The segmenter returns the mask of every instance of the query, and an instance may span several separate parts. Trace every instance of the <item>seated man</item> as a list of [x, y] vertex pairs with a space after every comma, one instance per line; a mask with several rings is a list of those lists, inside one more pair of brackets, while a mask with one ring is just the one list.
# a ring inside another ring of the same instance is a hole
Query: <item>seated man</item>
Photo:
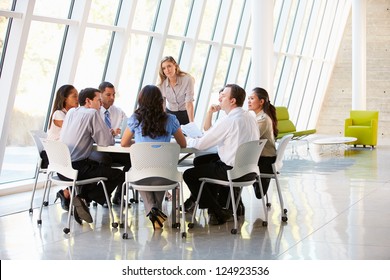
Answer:
[[[104, 81], [99, 85], [99, 89], [101, 93], [102, 101], [102, 105], [100, 109], [100, 115], [105, 122], [108, 129], [114, 137], [119, 137], [122, 133], [121, 129], [123, 124], [127, 121], [127, 117], [124, 111], [118, 107], [114, 105], [116, 93], [114, 85], [109, 82]], [[122, 171], [127, 172], [131, 166], [129, 154], [125, 153], [104, 153], [103, 159], [97, 159], [97, 161], [104, 163], [104, 162], [110, 166], [114, 163], [123, 166]], [[123, 198], [121, 196], [121, 186], [118, 186], [115, 192], [112, 202], [115, 205], [120, 205], [121, 201], [123, 202]]]
[[[216, 179], [227, 180], [227, 170], [232, 169], [237, 149], [243, 143], [260, 139], [259, 130], [254, 116], [242, 108], [246, 95], [245, 90], [237, 85], [231, 84], [227, 84], [221, 94], [220, 101], [221, 110], [224, 110], [227, 116], [219, 121], [206, 132], [203, 137], [194, 139], [189, 139], [187, 143], [187, 147], [193, 147], [199, 150], [206, 150], [216, 146], [218, 151], [218, 155], [219, 159], [212, 160], [208, 163], [200, 164], [186, 170], [183, 175], [183, 179], [189, 188], [193, 197], [197, 197], [201, 183], [198, 178], [207, 177]], [[223, 188], [217, 185], [206, 184], [200, 200], [200, 208], [209, 208], [210, 224], [224, 224], [231, 215], [227, 209], [223, 209], [219, 201], [219, 196], [227, 197], [228, 188]]]
[[[79, 101], [80, 107], [69, 110], [65, 117], [61, 132], [60, 140], [69, 146], [72, 162], [72, 166], [79, 171], [78, 176], [79, 180], [95, 177], [105, 177], [109, 179], [105, 183], [109, 196], [117, 186], [121, 186], [125, 180], [125, 175], [123, 171], [108, 166], [89, 159], [92, 152], [94, 142], [99, 145], [106, 146], [115, 144], [114, 137], [107, 128], [106, 124], [100, 116], [99, 112], [101, 104], [101, 94], [99, 90], [94, 88], [87, 88], [80, 91], [79, 96]], [[106, 201], [102, 186], [93, 185], [83, 186], [79, 195], [74, 198], [74, 204], [79, 217], [87, 222], [92, 222], [92, 218], [86, 205], [85, 202], [95, 201], [103, 206]]]

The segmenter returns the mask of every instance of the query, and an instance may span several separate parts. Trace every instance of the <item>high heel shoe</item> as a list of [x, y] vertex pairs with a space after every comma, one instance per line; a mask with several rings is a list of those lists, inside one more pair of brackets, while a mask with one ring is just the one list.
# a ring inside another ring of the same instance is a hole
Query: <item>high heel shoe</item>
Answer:
[[69, 211], [69, 209], [70, 199], [65, 198], [64, 193], [64, 192], [65, 191], [61, 190], [57, 192], [56, 197], [54, 201], [54, 204], [58, 199], [59, 197], [61, 201], [61, 206], [63, 210], [68, 211]]
[[152, 211], [148, 213], [147, 216], [152, 223], [153, 227], [154, 230], [159, 229], [161, 229], [163, 226], [162, 222], [160, 220], [156, 215], [152, 213]]
[[151, 211], [154, 215], [160, 222], [160, 223], [164, 223], [167, 218], [167, 217], [162, 211], [157, 208], [153, 207], [151, 210]]

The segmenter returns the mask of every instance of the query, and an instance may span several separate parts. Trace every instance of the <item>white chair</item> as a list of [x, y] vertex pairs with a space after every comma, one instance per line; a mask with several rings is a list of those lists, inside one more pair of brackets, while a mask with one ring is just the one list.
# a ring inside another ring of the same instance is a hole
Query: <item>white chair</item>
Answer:
[[[41, 154], [44, 149], [42, 142], [42, 139], [46, 139], [47, 135], [44, 131], [40, 130], [31, 130], [30, 133], [33, 139], [39, 155], [36, 168], [35, 177], [35, 181], [32, 190], [29, 212], [31, 215], [33, 212], [33, 202], [36, 190], [39, 174], [46, 174], [47, 172], [47, 168], [46, 166], [42, 166], [42, 159]], [[49, 202], [49, 193], [48, 191], [46, 198], [46, 201], [44, 198], [43, 206], [47, 206]], [[47, 181], [45, 181], [45, 186], [47, 183]]]
[[[227, 170], [227, 176], [228, 180], [221, 180], [210, 178], [201, 178], [198, 180], [202, 181], [196, 201], [191, 223], [189, 223], [189, 228], [193, 228], [195, 219], [196, 211], [198, 207], [202, 192], [205, 183], [217, 184], [226, 187], [230, 187], [230, 193], [229, 197], [231, 200], [233, 211], [234, 223], [234, 227], [231, 231], [232, 234], [236, 234], [238, 226], [237, 217], [237, 207], [240, 201], [241, 197], [242, 188], [246, 186], [252, 186], [257, 179], [258, 181], [259, 173], [258, 161], [267, 139], [262, 139], [244, 143], [239, 146], [237, 150], [233, 167], [231, 170]], [[268, 222], [266, 205], [263, 200], [263, 207], [265, 215], [265, 219], [262, 225], [267, 226]], [[238, 181], [242, 176], [253, 174], [253, 179], [244, 181]], [[235, 198], [233, 187], [240, 188], [240, 190], [237, 197]]]
[[[260, 172], [260, 177], [263, 178], [275, 179], [276, 186], [278, 194], [281, 210], [281, 215], [282, 215], [281, 219], [283, 222], [287, 222], [288, 218], [287, 217], [287, 210], [288, 209], [284, 208], [284, 204], [280, 186], [278, 176], [279, 178], [281, 167], [282, 169], [283, 164], [284, 154], [287, 146], [290, 141], [293, 137], [293, 134], [289, 134], [282, 137], [278, 145], [276, 153], [276, 159], [274, 163], [272, 165], [273, 172], [274, 173], [270, 174], [261, 173], [261, 169]], [[262, 197], [264, 197], [263, 190], [260, 183], [260, 190]], [[266, 204], [268, 208], [272, 205], [268, 202], [268, 196], [266, 196], [267, 200]]]
[[[176, 216], [179, 212], [176, 206], [176, 188], [179, 188], [180, 196], [180, 200], [184, 201], [182, 186], [182, 173], [178, 171], [177, 167], [180, 153], [180, 147], [177, 143], [163, 142], [143, 142], [131, 145], [130, 150], [130, 154], [132, 166], [126, 174], [126, 180], [122, 187], [122, 195], [125, 190], [125, 195], [127, 200], [130, 188], [137, 191], [162, 191], [173, 190], [172, 211], [172, 228], [181, 228], [180, 223], [176, 223]], [[127, 239], [128, 235], [127, 231], [128, 225], [128, 204], [126, 204], [125, 213], [125, 221], [123, 239]], [[186, 238], [185, 223], [185, 215], [182, 211], [182, 237]], [[122, 221], [122, 208], [121, 206], [120, 217], [120, 225], [123, 226]]]
[[[48, 184], [45, 185], [44, 194], [46, 193], [47, 189], [50, 189], [52, 182], [59, 185], [72, 186], [69, 209], [67, 225], [63, 230], [66, 234], [70, 232], [70, 221], [72, 213], [74, 196], [78, 193], [77, 187], [93, 183], [101, 183], [105, 194], [106, 199], [112, 222], [112, 227], [117, 228], [119, 223], [114, 222], [114, 218], [109, 197], [104, 182], [108, 178], [102, 177], [97, 177], [81, 180], [77, 180], [78, 170], [74, 169], [72, 166], [71, 158], [69, 149], [66, 144], [59, 141], [44, 140], [42, 143], [49, 159], [49, 165], [47, 171], [47, 178]], [[38, 225], [42, 225], [41, 213], [42, 215], [42, 203], [40, 210], [38, 221]], [[58, 173], [71, 180], [63, 180], [58, 177], [57, 173]]]

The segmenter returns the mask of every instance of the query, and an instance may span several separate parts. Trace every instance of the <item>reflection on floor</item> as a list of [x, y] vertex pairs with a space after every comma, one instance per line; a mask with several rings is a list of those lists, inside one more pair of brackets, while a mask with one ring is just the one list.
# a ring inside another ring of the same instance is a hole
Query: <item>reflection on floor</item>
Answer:
[[[288, 223], [281, 222], [274, 182], [271, 182], [270, 200], [273, 206], [268, 210], [269, 220], [268, 228], [262, 226], [263, 213], [260, 200], [254, 198], [253, 188], [246, 188], [243, 193], [243, 198], [246, 209], [245, 218], [241, 216], [239, 232], [236, 236], [230, 233], [233, 221], [221, 226], [208, 225], [207, 212], [198, 212], [198, 222], [193, 229], [189, 230], [186, 239], [182, 239], [179, 230], [170, 228], [170, 218], [165, 224], [163, 230], [154, 232], [151, 223], [145, 216], [142, 203], [134, 204], [131, 210], [130, 232], [131, 239], [122, 240], [123, 229], [111, 229], [108, 210], [99, 206], [90, 210], [95, 221], [91, 224], [79, 225], [72, 221], [71, 234], [65, 235], [62, 230], [66, 223], [67, 213], [62, 210], [59, 203], [53, 204], [55, 189], [52, 190], [50, 204], [43, 209], [43, 225], [37, 226], [38, 208], [41, 190], [36, 199], [36, 206], [32, 215], [28, 213], [30, 193], [0, 197], [0, 259], [89, 259], [109, 260], [144, 259], [211, 259], [240, 259], [293, 260], [306, 259], [323, 260], [390, 259], [390, 172], [390, 146], [380, 146], [373, 150], [368, 148], [322, 147], [310, 144], [310, 150], [306, 150], [306, 143], [298, 143], [286, 150], [285, 161], [281, 176], [281, 183], [288, 215]], [[166, 202], [164, 210], [170, 215], [170, 202]], [[119, 208], [114, 208], [116, 219], [119, 219]]]

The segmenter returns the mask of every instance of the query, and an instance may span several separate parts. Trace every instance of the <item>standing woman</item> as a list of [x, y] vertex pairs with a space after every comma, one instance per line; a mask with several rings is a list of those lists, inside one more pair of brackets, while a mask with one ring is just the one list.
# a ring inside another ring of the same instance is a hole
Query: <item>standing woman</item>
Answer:
[[69, 109], [79, 106], [78, 99], [78, 92], [73, 85], [68, 85], [68, 84], [60, 87], [57, 91], [50, 119], [48, 133], [48, 139], [57, 141], [60, 137], [61, 128], [66, 114]]
[[160, 89], [166, 104], [164, 103], [167, 113], [174, 114], [178, 119], [180, 124], [183, 125], [194, 121], [194, 107], [193, 103], [194, 99], [194, 78], [189, 74], [180, 70], [181, 69], [172, 56], [165, 56], [160, 63], [159, 75], [160, 81], [158, 85], [159, 89]]
[[[121, 142], [121, 146], [128, 147], [131, 145], [134, 138], [135, 143], [142, 142], [170, 142], [173, 134], [176, 141], [182, 148], [186, 147], [186, 140], [176, 116], [165, 112], [163, 105], [164, 100], [158, 87], [153, 85], [146, 85], [141, 91], [138, 98], [138, 107], [130, 118], [128, 119], [127, 126], [122, 136]], [[146, 213], [152, 223], [154, 229], [158, 229], [163, 227], [163, 223], [167, 217], [162, 211], [162, 203], [165, 193], [164, 191], [149, 192], [143, 191], [139, 191], [143, 199]]]
[[[259, 159], [258, 165], [261, 173], [273, 173], [272, 166], [276, 159], [275, 139], [278, 133], [277, 124], [276, 110], [274, 106], [270, 103], [269, 96], [266, 90], [262, 88], [257, 87], [253, 89], [251, 94], [248, 99], [248, 109], [254, 111], [259, 128], [260, 132], [260, 139], [267, 139], [265, 146]], [[269, 186], [270, 180], [269, 178], [261, 178], [261, 181], [264, 195], [266, 194]], [[254, 186], [255, 194], [258, 199], [262, 199], [260, 190], [258, 182], [253, 185]]]

